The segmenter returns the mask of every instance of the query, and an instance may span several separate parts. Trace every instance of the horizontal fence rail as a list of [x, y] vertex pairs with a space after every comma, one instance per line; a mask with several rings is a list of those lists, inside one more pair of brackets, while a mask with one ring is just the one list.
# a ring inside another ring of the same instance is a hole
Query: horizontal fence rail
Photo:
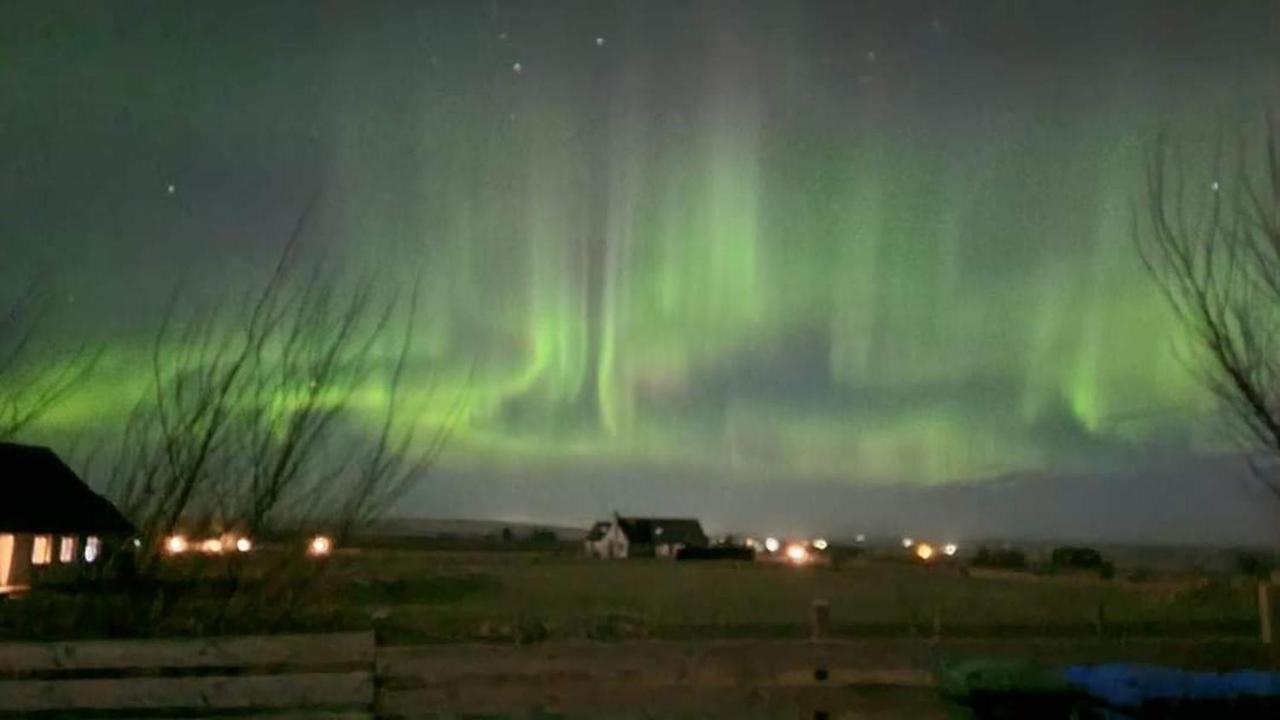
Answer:
[[375, 644], [372, 632], [317, 635], [215, 638], [192, 640], [143, 640], [0, 644], [0, 716], [25, 717], [33, 715], [89, 717], [160, 717], [275, 716], [353, 719], [371, 717], [375, 698]]
[[0, 644], [0, 717], [256, 718], [325, 720], [487, 718], [503, 719], [699, 717], [703, 718], [946, 717], [935, 682], [934, 669], [947, 661], [976, 657], [1020, 658], [1053, 664], [1113, 661], [1160, 662], [1191, 668], [1280, 666], [1277, 647], [1241, 641], [957, 640], [908, 639], [822, 640], [629, 641], [620, 643], [554, 641], [525, 646], [464, 644], [416, 646], [376, 646], [372, 632], [268, 637]]

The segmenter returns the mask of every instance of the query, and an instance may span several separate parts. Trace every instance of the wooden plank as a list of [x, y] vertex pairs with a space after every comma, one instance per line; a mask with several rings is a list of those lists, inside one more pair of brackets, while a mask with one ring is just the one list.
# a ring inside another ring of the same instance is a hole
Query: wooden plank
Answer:
[[[374, 714], [370, 711], [353, 710], [349, 711], [301, 710], [303, 711], [290, 711], [274, 712], [267, 714], [246, 714], [237, 713], [228, 717], [232, 720], [374, 720]], [[209, 715], [194, 715], [192, 716], [154, 718], [148, 720], [209, 720]]]
[[655, 687], [688, 685], [730, 687], [865, 685], [929, 686], [931, 682], [929, 647], [916, 642], [911, 653], [868, 653], [862, 647], [794, 642], [712, 643], [686, 646], [676, 643], [550, 645], [517, 648], [489, 646], [442, 646], [378, 650], [378, 675], [388, 685], [405, 688], [492, 680], [496, 682], [541, 679], [547, 682], [588, 681]]
[[0, 681], [0, 710], [8, 712], [27, 712], [61, 710], [215, 709], [222, 710], [327, 707], [371, 707], [374, 699], [374, 680], [371, 672], [349, 672], [345, 673], [309, 673], [247, 676], [114, 678], [57, 680], [22, 680]]
[[933, 673], [925, 670], [905, 668], [863, 669], [836, 666], [820, 668], [824, 671], [819, 677], [818, 668], [809, 668], [785, 670], [772, 679], [771, 685], [790, 687], [821, 686], [832, 687], [880, 686], [927, 688], [935, 687], [936, 683]]
[[300, 667], [355, 665], [372, 665], [376, 656], [373, 632], [332, 634], [225, 637], [184, 640], [138, 640], [0, 644], [0, 675], [63, 670], [118, 670], [152, 668], [244, 667], [285, 666]]
[[447, 718], [493, 717], [526, 720], [542, 717], [563, 717], [578, 720], [605, 718], [612, 720], [651, 720], [655, 718], [815, 718], [819, 708], [831, 718], [944, 720], [950, 716], [940, 695], [932, 689], [890, 687], [873, 689], [837, 688], [770, 688], [766, 689], [677, 687], [656, 692], [651, 689], [592, 683], [573, 683], [548, 686], [535, 683], [490, 686], [474, 685], [444, 691], [436, 688], [379, 692], [378, 717], [387, 720], [440, 720]]
[[[229, 717], [234, 720], [375, 720], [372, 711], [362, 710], [341, 710], [337, 711], [323, 710], [301, 710], [296, 712], [292, 711], [272, 712], [267, 715], [243, 715], [238, 713]], [[209, 720], [209, 715], [189, 715], [180, 717], [156, 717], [152, 719], [148, 715], [148, 720]]]

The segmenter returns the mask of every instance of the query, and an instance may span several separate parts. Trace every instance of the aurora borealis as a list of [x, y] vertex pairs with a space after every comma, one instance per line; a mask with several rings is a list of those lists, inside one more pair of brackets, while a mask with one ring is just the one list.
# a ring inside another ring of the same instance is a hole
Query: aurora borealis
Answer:
[[[332, 261], [398, 284], [422, 280], [424, 310], [415, 335], [416, 391], [468, 403], [436, 481], [406, 503], [405, 513], [580, 517], [626, 504], [639, 510], [703, 512], [719, 527], [759, 524], [781, 497], [806, 491], [827, 528], [849, 523], [860, 492], [950, 492], [1021, 474], [1067, 478], [1150, 477], [1157, 458], [1207, 458], [1224, 451], [1222, 420], [1179, 358], [1180, 330], [1145, 277], [1132, 244], [1144, 149], [1161, 127], [1198, 137], [1280, 99], [1280, 9], [1273, 2], [715, 2], [202, 3], [145, 9], [125, 3], [32, 3], [0, 11], [0, 277], [12, 285], [43, 275], [67, 295], [59, 316], [70, 331], [108, 344], [99, 379], [52, 412], [38, 432], [58, 439], [111, 425], [133, 402], [156, 313], [179, 277], [193, 296], [211, 299], [241, 291], [260, 275], [310, 195], [321, 197], [307, 245]], [[1001, 528], [998, 508], [967, 520], [966, 532]]]

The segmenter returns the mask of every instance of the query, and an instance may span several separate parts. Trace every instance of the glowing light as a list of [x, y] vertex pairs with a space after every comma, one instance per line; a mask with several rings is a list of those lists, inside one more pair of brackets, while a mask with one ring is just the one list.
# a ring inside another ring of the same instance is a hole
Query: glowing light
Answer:
[[218, 538], [212, 538], [203, 541], [200, 546], [201, 551], [210, 554], [220, 554], [223, 549], [223, 543]]
[[518, 74], [522, 73], [523, 69], [522, 63], [516, 61], [512, 66], [513, 71]]
[[86, 563], [92, 563], [96, 561], [101, 554], [101, 539], [95, 536], [91, 536], [86, 539], [85, 547], [83, 552]]
[[814, 540], [812, 544], [815, 549], [820, 550], [824, 550], [828, 548], [828, 543], [824, 538], [819, 538]]
[[958, 546], [954, 543], [947, 543], [943, 548], [943, 553], [948, 556], [954, 556], [958, 550]]
[[910, 548], [915, 542], [913, 538], [907, 537], [902, 538], [902, 546], [905, 548]]
[[918, 558], [924, 561], [928, 561], [934, 556], [935, 552], [933, 547], [926, 543], [921, 543], [915, 548], [915, 553]]
[[327, 556], [332, 551], [332, 541], [328, 536], [318, 535], [313, 538], [309, 543], [307, 553], [312, 556]]
[[252, 549], [253, 545], [251, 540], [246, 537], [240, 537], [235, 542], [236, 550], [242, 553], [247, 553]]
[[767, 537], [764, 543], [765, 548], [769, 553], [777, 552], [781, 545], [780, 544], [779, 540], [773, 537]]
[[786, 556], [792, 563], [801, 564], [808, 560], [808, 552], [801, 544], [791, 544], [786, 549]]
[[866, 540], [866, 535], [861, 533], [856, 535], [855, 540], [858, 543], [864, 543]]
[[173, 555], [182, 554], [188, 550], [188, 541], [183, 535], [172, 535], [166, 541], [165, 548], [167, 553]]
[[595, 37], [595, 43], [597, 47], [602, 47], [605, 43], [605, 39], [602, 37]]
[[136, 548], [140, 548], [142, 544], [142, 542], [140, 538], [134, 538], [132, 541], [133, 546]]

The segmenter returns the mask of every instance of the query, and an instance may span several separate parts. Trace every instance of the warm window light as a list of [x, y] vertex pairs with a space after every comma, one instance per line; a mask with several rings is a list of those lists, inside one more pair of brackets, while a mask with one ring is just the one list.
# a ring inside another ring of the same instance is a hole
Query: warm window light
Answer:
[[808, 558], [808, 552], [802, 545], [796, 544], [787, 546], [786, 553], [787, 558], [793, 563], [800, 564], [804, 563]]
[[905, 548], [910, 548], [914, 543], [913, 538], [907, 537], [902, 538], [902, 546]]
[[329, 554], [332, 549], [332, 542], [330, 538], [322, 535], [318, 535], [313, 538], [309, 544], [307, 551], [309, 555], [316, 556], [324, 556]]
[[32, 549], [31, 563], [34, 565], [45, 565], [52, 562], [52, 548], [53, 546], [52, 537], [47, 535], [41, 535], [34, 538]]
[[819, 538], [814, 540], [812, 544], [815, 549], [820, 550], [824, 550], [828, 548], [828, 543], [824, 538]]
[[206, 553], [211, 554], [217, 554], [221, 553], [223, 549], [223, 545], [220, 539], [214, 538], [205, 540], [201, 544], [201, 550]]
[[166, 551], [170, 554], [176, 555], [186, 552], [188, 548], [188, 543], [185, 537], [181, 535], [171, 535], [166, 541]]
[[933, 547], [926, 543], [921, 543], [916, 548], [915, 553], [919, 559], [926, 561], [930, 560], [934, 556], [934, 551]]
[[764, 544], [767, 551], [771, 553], [777, 552], [780, 546], [780, 542], [774, 537], [767, 537]]
[[947, 543], [943, 549], [943, 553], [948, 556], [954, 556], [958, 551], [958, 546], [954, 543]]
[[94, 563], [101, 553], [101, 542], [99, 538], [95, 536], [91, 536], [86, 539], [84, 551], [84, 558], [87, 563]]
[[76, 559], [76, 542], [77, 538], [74, 536], [63, 536], [60, 541], [59, 552], [59, 561], [62, 563], [73, 563]]
[[235, 542], [236, 550], [242, 553], [248, 553], [252, 548], [252, 541], [246, 537], [240, 537]]

